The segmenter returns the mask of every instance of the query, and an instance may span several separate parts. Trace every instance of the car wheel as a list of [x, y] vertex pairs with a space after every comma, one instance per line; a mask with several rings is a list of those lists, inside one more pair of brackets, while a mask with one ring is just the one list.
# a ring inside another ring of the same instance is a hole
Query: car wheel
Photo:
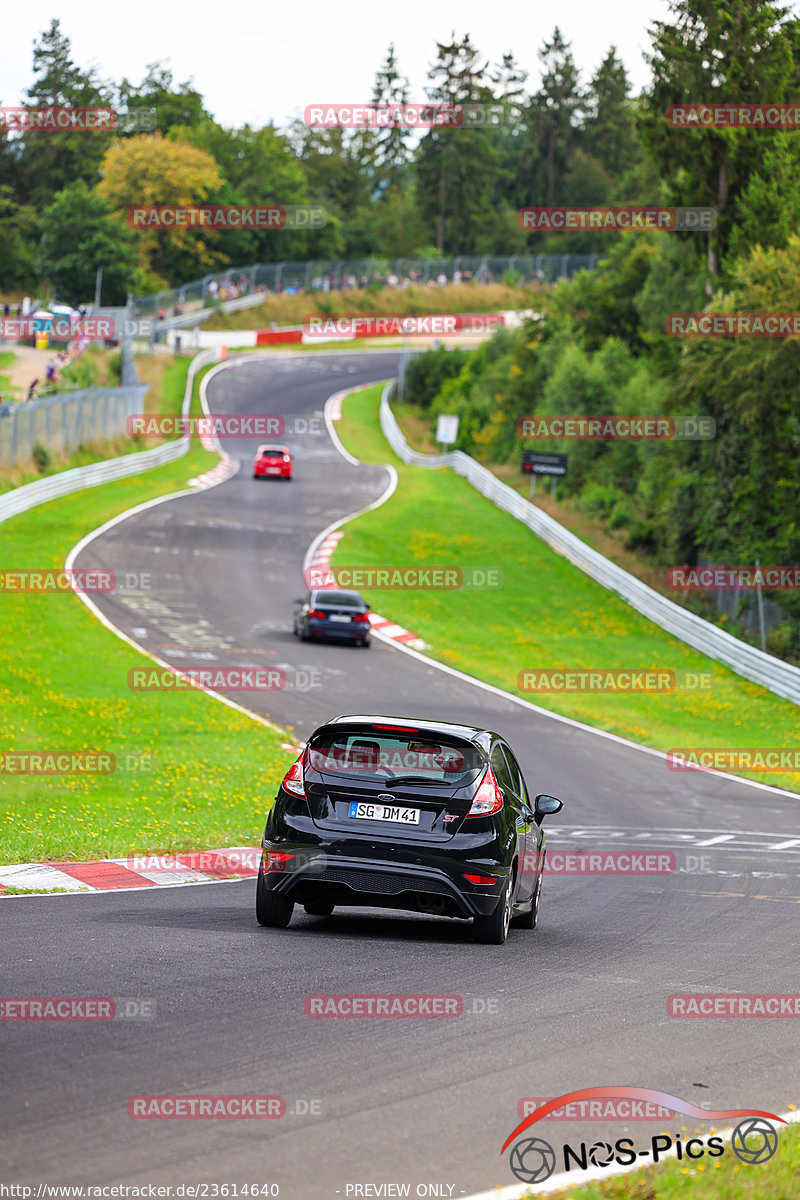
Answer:
[[329, 916], [333, 913], [335, 905], [331, 902], [323, 901], [317, 901], [304, 904], [305, 911], [308, 915], [317, 916]]
[[301, 641], [306, 642], [309, 640], [309, 636], [305, 624], [301, 624], [299, 634]]
[[540, 872], [535, 888], [530, 911], [512, 918], [512, 926], [516, 928], [527, 929], [534, 929], [537, 925], [543, 876]]
[[371, 640], [369, 639], [363, 639], [361, 643], [361, 645], [365, 647], [366, 648], [370, 648], [371, 644]]
[[268, 890], [265, 883], [263, 861], [260, 865], [256, 890], [256, 915], [258, 923], [262, 926], [273, 928], [286, 928], [290, 921], [294, 907], [294, 902], [275, 892]]
[[473, 928], [475, 940], [480, 943], [500, 945], [505, 942], [511, 922], [514, 875], [510, 872], [504, 888], [494, 912], [488, 916], [477, 916], [473, 918]]

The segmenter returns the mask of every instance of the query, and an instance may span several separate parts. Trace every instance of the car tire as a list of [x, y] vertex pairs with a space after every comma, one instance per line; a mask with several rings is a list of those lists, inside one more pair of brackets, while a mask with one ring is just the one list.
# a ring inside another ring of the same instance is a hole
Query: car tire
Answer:
[[371, 643], [370, 639], [362, 639], [360, 643], [361, 646], [366, 648], [370, 648]]
[[306, 642], [310, 639], [304, 623], [300, 627], [299, 637], [302, 642]]
[[511, 924], [514, 928], [527, 929], [531, 930], [536, 928], [538, 920], [543, 874], [540, 872], [535, 888], [530, 911], [512, 918]]
[[263, 861], [261, 862], [257, 879], [256, 894], [256, 917], [260, 926], [272, 928], [286, 928], [290, 922], [294, 907], [294, 902], [280, 894], [267, 889], [264, 876]]
[[313, 916], [329, 916], [333, 913], [335, 905], [331, 902], [323, 901], [317, 901], [304, 904], [304, 909], [307, 914]]
[[480, 943], [500, 945], [505, 943], [511, 922], [514, 875], [510, 872], [494, 912], [488, 916], [477, 916], [473, 918], [473, 929], [475, 941]]

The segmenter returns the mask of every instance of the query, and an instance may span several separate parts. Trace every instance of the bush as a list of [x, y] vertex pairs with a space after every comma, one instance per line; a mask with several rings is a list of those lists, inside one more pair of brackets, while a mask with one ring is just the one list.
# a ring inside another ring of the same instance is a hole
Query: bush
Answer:
[[50, 466], [52, 461], [52, 457], [48, 448], [41, 443], [37, 441], [34, 447], [32, 456], [37, 469], [43, 475]]

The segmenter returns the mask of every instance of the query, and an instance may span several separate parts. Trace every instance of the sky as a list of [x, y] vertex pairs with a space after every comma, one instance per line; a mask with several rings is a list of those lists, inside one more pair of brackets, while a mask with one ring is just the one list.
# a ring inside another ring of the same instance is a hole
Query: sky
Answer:
[[427, 72], [435, 57], [436, 42], [469, 33], [474, 45], [493, 63], [510, 50], [529, 75], [530, 90], [539, 80], [538, 50], [557, 24], [571, 45], [584, 84], [614, 44], [637, 93], [649, 82], [649, 71], [642, 54], [651, 47], [648, 30], [654, 20], [668, 17], [668, 0], [614, 0], [610, 5], [591, 0], [562, 0], [550, 5], [538, 0], [456, 0], [394, 0], [386, 6], [371, 0], [344, 5], [311, 0], [280, 4], [273, 0], [251, 0], [246, 4], [205, 0], [136, 0], [135, 4], [94, 0], [61, 0], [56, 4], [6, 4], [0, 48], [0, 101], [7, 106], [19, 104], [32, 80], [32, 45], [56, 16], [72, 45], [73, 59], [81, 69], [96, 64], [104, 78], [140, 82], [150, 61], [168, 60], [178, 83], [191, 78], [217, 121], [228, 126], [275, 124], [283, 129], [311, 103], [363, 103], [371, 97], [375, 73], [384, 60], [389, 42], [394, 41], [401, 72], [410, 79], [410, 102], [424, 101]]

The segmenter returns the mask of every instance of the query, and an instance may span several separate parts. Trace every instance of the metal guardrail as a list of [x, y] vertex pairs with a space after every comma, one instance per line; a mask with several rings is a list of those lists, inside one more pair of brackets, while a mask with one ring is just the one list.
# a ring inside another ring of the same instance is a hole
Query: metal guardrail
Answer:
[[[73, 492], [141, 473], [177, 460], [189, 452], [190, 438], [185, 436], [153, 449], [128, 455], [55, 474], [47, 478], [16, 488], [0, 497], [0, 523], [27, 510]], [[182, 406], [182, 415], [189, 416], [194, 378], [198, 370], [218, 359], [215, 351], [203, 351], [191, 361]]]
[[454, 451], [438, 455], [423, 454], [410, 448], [391, 410], [390, 397], [394, 396], [396, 384], [391, 382], [383, 391], [380, 409], [380, 425], [388, 443], [401, 460], [409, 464], [427, 468], [450, 467], [495, 504], [525, 524], [552, 548], [606, 588], [614, 592], [644, 616], [682, 641], [777, 695], [800, 705], [800, 669], [745, 643], [665, 597], [590, 547], [464, 452]]

